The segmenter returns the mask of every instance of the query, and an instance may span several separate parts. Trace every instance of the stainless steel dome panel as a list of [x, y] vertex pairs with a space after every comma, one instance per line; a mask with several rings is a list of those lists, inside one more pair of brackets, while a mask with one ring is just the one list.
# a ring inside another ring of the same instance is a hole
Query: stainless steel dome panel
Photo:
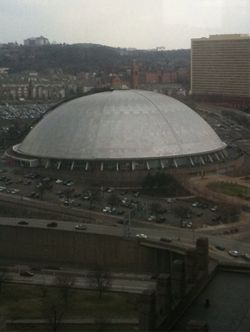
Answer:
[[186, 105], [170, 97], [153, 92], [138, 90], [119, 90], [99, 93], [75, 99], [59, 106], [48, 114], [35, 126], [18, 147], [19, 153], [44, 158], [69, 159], [123, 159], [158, 158], [185, 155], [201, 154], [223, 149], [225, 145], [210, 126], [196, 113]]

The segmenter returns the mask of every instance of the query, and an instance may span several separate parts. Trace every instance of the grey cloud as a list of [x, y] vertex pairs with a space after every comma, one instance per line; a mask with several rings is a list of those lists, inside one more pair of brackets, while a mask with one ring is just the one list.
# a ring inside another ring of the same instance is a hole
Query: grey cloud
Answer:
[[250, 4], [248, 0], [119, 0], [9, 0], [0, 0], [0, 28], [2, 32], [0, 42], [15, 41], [21, 42], [26, 38], [32, 36], [45, 35], [51, 40], [70, 43], [83, 42], [90, 42], [125, 47], [150, 48], [161, 45], [171, 48], [185, 48], [190, 47], [190, 38], [205, 36], [212, 33], [247, 33], [250, 29], [250, 22], [247, 15], [250, 10]]

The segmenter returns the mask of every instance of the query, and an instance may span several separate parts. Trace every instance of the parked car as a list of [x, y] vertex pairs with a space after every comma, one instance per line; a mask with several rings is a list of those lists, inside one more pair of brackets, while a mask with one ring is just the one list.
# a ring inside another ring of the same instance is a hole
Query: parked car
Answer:
[[122, 210], [121, 210], [117, 210], [116, 213], [118, 216], [122, 215], [126, 212]]
[[215, 248], [221, 251], [224, 251], [225, 249], [225, 247], [218, 245], [216, 246], [215, 247]]
[[103, 208], [102, 211], [102, 212], [107, 213], [111, 213], [112, 211], [111, 207], [107, 206]]
[[250, 253], [244, 253], [242, 256], [244, 259], [249, 260], [250, 260]]
[[158, 223], [164, 223], [166, 220], [166, 218], [164, 217], [160, 217], [155, 221]]
[[196, 215], [198, 217], [199, 217], [203, 216], [203, 212], [199, 211], [201, 212], [197, 212]]
[[89, 200], [91, 197], [91, 193], [90, 192], [86, 192], [85, 194], [84, 192], [82, 196], [83, 200]]
[[81, 203], [77, 202], [74, 202], [72, 203], [73, 207], [81, 207]]

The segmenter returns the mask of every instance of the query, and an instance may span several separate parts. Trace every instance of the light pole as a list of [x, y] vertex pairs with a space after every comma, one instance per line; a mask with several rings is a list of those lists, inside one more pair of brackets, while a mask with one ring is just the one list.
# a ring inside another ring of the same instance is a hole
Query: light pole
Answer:
[[192, 224], [192, 242], [195, 243], [195, 232], [193, 226], [193, 222]]
[[134, 215], [135, 215], [136, 207], [132, 208], [134, 209], [128, 211], [128, 213], [124, 216], [123, 223], [124, 228], [123, 229], [124, 233], [124, 237], [126, 238], [130, 238], [131, 234], [131, 228], [130, 230], [131, 224], [131, 220]]

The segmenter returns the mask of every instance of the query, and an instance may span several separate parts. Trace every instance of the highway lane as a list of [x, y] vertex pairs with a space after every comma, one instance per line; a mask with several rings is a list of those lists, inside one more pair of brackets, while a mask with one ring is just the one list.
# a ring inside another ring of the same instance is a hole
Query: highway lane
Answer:
[[[243, 259], [238, 257], [236, 258], [231, 258], [226, 251], [231, 250], [238, 250], [243, 253], [247, 252], [250, 253], [250, 241], [242, 241], [224, 236], [212, 235], [190, 229], [176, 228], [176, 227], [159, 224], [155, 224], [144, 222], [137, 222], [126, 228], [122, 225], [118, 224], [109, 225], [109, 226], [102, 224], [85, 224], [88, 230], [76, 230], [75, 227], [78, 223], [74, 222], [60, 221], [61, 222], [56, 221], [58, 226], [54, 228], [50, 228], [52, 231], [57, 230], [72, 231], [80, 233], [82, 232], [96, 234], [102, 234], [114, 236], [136, 238], [137, 234], [146, 234], [149, 240], [159, 242], [163, 244], [162, 238], [168, 238], [172, 239], [172, 242], [166, 244], [171, 247], [171, 243], [180, 248], [193, 247], [196, 241], [200, 237], [208, 237], [210, 246], [214, 253], [218, 253], [219, 259], [231, 259], [248, 263]], [[30, 224], [26, 225], [19, 225], [20, 220], [25, 220], [22, 218], [0, 218], [0, 225], [16, 226], [21, 227], [49, 228], [46, 225], [52, 221], [47, 220], [31, 219], [25, 219]], [[215, 246], [221, 246], [225, 248], [225, 253], [219, 253], [217, 249], [215, 251]]]

